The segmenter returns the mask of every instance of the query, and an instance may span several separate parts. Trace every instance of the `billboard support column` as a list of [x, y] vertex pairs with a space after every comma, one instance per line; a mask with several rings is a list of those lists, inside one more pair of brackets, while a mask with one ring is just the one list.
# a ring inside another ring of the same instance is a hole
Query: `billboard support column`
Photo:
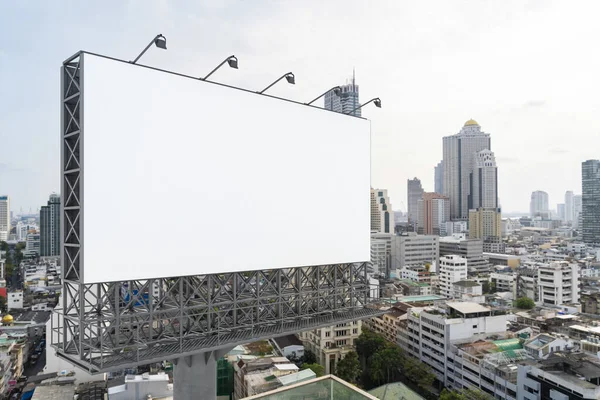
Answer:
[[194, 400], [199, 399], [216, 400], [217, 388], [217, 360], [222, 357], [232, 349], [230, 348], [217, 350], [178, 358], [174, 361], [173, 378], [173, 392], [175, 400]]

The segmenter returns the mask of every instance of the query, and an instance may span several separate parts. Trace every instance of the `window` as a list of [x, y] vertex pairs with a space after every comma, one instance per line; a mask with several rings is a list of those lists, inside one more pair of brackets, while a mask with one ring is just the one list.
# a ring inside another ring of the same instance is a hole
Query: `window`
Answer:
[[330, 337], [330, 331], [328, 331], [325, 333], [325, 337]]

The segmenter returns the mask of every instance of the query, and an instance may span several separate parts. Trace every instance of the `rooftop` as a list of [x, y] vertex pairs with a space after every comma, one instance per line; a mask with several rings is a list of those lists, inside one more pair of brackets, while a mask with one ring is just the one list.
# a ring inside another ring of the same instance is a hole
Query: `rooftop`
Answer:
[[292, 334], [290, 335], [282, 336], [274, 338], [274, 340], [281, 349], [282, 349], [289, 346], [295, 345], [302, 346], [302, 342], [300, 341], [296, 335]]
[[424, 295], [422, 296], [406, 296], [399, 298], [398, 299], [399, 302], [407, 303], [422, 302], [432, 302], [445, 300], [445, 297], [434, 295]]
[[284, 386], [277, 389], [242, 399], [244, 400], [289, 400], [305, 398], [310, 399], [317, 398], [321, 400], [378, 400], [378, 398], [356, 387], [333, 375], [327, 375], [322, 377], [309, 380], [289, 386]]
[[448, 301], [447, 305], [461, 313], [466, 314], [476, 313], [483, 312], [487, 312], [491, 311], [491, 309], [474, 302], [452, 302]]

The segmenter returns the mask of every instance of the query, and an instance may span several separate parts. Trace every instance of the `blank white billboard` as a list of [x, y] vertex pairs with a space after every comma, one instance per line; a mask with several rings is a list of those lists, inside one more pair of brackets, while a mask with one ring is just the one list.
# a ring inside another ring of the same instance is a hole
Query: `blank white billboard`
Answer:
[[367, 261], [370, 257], [370, 127], [369, 121], [110, 59], [85, 53], [83, 62], [82, 213], [83, 232], [82, 243], [84, 283], [119, 281]]

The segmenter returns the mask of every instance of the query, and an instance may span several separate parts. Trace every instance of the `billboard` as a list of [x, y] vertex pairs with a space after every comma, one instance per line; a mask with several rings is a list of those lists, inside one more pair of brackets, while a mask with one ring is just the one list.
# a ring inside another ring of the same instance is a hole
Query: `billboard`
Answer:
[[84, 53], [82, 73], [81, 188], [81, 256], [83, 283], [120, 281], [368, 261], [370, 256], [370, 121], [321, 109], [100, 56]]

